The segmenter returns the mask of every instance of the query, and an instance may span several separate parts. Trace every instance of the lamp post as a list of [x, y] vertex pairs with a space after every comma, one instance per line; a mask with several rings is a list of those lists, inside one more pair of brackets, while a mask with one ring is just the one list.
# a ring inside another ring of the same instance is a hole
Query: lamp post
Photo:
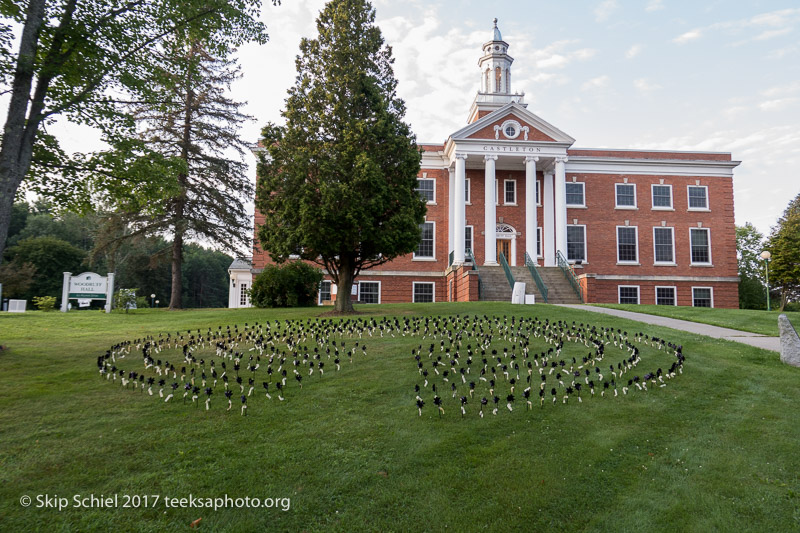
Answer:
[[154, 293], [150, 295], [151, 301], [151, 308], [155, 307], [154, 306], [155, 296], [156, 296]]
[[769, 288], [769, 263], [771, 256], [771, 252], [764, 250], [760, 255], [761, 259], [765, 260], [765, 271], [766, 289], [767, 307], [767, 311], [771, 311]]

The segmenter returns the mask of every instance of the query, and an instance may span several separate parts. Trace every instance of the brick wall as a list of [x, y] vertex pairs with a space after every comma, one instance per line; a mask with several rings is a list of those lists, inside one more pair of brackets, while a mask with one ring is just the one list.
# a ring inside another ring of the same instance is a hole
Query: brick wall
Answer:
[[589, 293], [588, 303], [619, 303], [619, 286], [639, 286], [639, 304], [656, 305], [656, 287], [674, 287], [678, 306], [693, 306], [693, 287], [700, 288], [712, 287], [713, 308], [730, 308], [735, 309], [739, 307], [738, 290], [738, 283], [732, 282], [682, 281], [645, 281], [599, 280], [589, 277], [582, 280], [588, 287]]
[[[623, 183], [622, 176], [599, 174], [567, 174], [567, 182], [571, 182], [573, 177], [579, 182], [585, 182], [586, 208], [567, 208], [567, 224], [586, 225], [587, 259], [583, 266], [583, 273], [673, 276], [694, 276], [735, 277], [738, 273], [733, 205], [732, 179], [685, 176], [626, 176], [629, 184], [636, 184], [637, 209], [615, 209], [615, 183]], [[617, 226], [625, 226], [637, 226], [639, 266], [621, 265], [617, 261]], [[654, 265], [653, 227], [672, 227], [674, 236], [675, 266]], [[706, 227], [710, 230], [712, 266], [692, 265], [690, 259], [690, 228]], [[651, 185], [660, 183], [663, 178], [663, 185], [672, 185], [673, 210], [652, 210]], [[711, 208], [706, 211], [693, 211], [688, 209], [687, 185], [708, 186], [708, 204]]]

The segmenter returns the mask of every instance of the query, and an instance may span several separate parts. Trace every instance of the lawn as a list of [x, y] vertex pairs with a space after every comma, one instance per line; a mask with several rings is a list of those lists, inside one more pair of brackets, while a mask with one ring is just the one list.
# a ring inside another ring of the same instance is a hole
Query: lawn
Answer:
[[597, 306], [674, 318], [771, 336], [779, 336], [777, 321], [780, 314], [786, 314], [790, 321], [796, 329], [800, 331], [800, 312], [787, 312], [756, 310], [747, 310], [712, 308], [705, 308], [680, 306], [618, 304], [596, 304]]
[[[423, 382], [411, 352], [421, 346], [424, 364], [431, 342], [438, 357], [442, 340], [401, 334], [345, 339], [348, 351], [357, 340], [369, 348], [364, 356], [359, 351], [336, 372], [332, 360], [325, 359], [325, 375], [305, 376], [302, 390], [290, 379], [283, 402], [267, 400], [258, 389], [248, 400], [247, 416], [241, 416], [237, 385], [231, 412], [218, 387], [208, 411], [176, 396], [170, 403], [99, 376], [96, 361], [114, 343], [152, 335], [260, 324], [317, 317], [321, 310], [142, 310], [129, 315], [88, 312], [0, 314], [0, 337], [11, 349], [0, 353], [0, 531], [184, 531], [200, 517], [199, 531], [688, 531], [800, 531], [800, 426], [797, 422], [800, 370], [780, 364], [777, 354], [742, 345], [556, 306], [514, 306], [498, 303], [363, 306], [361, 319], [414, 321], [417, 316], [487, 315], [506, 325], [523, 317], [615, 328], [633, 338], [638, 331], [681, 344], [686, 360], [683, 374], [649, 390], [592, 397], [585, 388], [581, 400], [533, 402], [533, 410], [526, 410], [520, 389], [512, 412], [505, 407], [505, 389], [498, 414], [479, 417], [477, 398], [468, 404], [466, 418], [438, 375], [428, 377], [441, 386], [445, 415], [438, 416], [429, 387], [422, 388], [423, 416], [418, 416], [413, 385]], [[37, 496], [86, 497], [115, 495], [159, 495], [159, 503], [153, 508], [37, 508]], [[165, 508], [163, 497], [186, 498], [193, 497], [290, 498], [290, 509]], [[675, 356], [635, 340], [641, 351], [640, 374], [657, 366], [667, 370]], [[491, 348], [518, 350], [518, 340], [495, 330]], [[590, 349], [568, 341], [560, 357], [580, 360]], [[134, 349], [119, 366], [142, 370], [140, 350]], [[628, 352], [607, 344], [605, 363], [621, 361]], [[553, 346], [533, 338], [531, 352], [542, 352]], [[475, 337], [464, 338], [462, 345], [479, 346]], [[27, 509], [19, 503], [24, 495], [34, 499]]]

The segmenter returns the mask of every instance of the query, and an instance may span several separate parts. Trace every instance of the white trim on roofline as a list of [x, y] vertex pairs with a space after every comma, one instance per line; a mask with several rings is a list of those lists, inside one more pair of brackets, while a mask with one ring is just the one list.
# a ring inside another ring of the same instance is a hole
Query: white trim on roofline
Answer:
[[566, 173], [637, 175], [676, 175], [706, 177], [732, 177], [734, 168], [739, 165], [740, 161], [710, 161], [688, 160], [654, 160], [596, 157], [570, 155], [566, 167]]

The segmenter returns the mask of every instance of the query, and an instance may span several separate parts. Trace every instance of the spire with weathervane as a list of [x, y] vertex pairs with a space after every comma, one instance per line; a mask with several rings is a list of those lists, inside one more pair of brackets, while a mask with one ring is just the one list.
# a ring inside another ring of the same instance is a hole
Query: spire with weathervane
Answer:
[[481, 72], [481, 81], [480, 88], [471, 108], [468, 122], [472, 122], [482, 116], [511, 102], [515, 102], [522, 104], [524, 94], [517, 93], [513, 94], [511, 90], [511, 66], [514, 60], [508, 53], [509, 44], [504, 40], [497, 24], [498, 20], [496, 17], [493, 21], [493, 32], [492, 39], [483, 45], [483, 55], [478, 62]]

